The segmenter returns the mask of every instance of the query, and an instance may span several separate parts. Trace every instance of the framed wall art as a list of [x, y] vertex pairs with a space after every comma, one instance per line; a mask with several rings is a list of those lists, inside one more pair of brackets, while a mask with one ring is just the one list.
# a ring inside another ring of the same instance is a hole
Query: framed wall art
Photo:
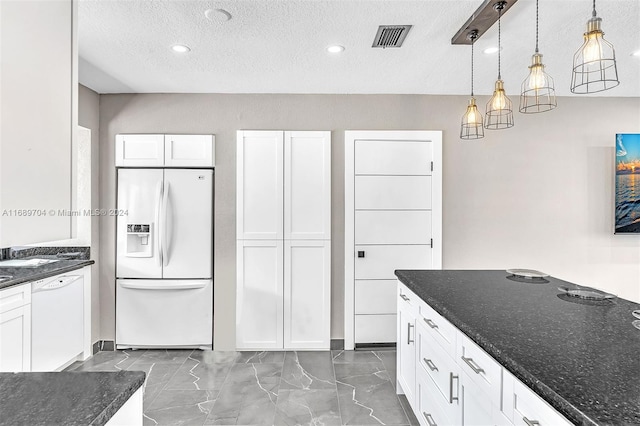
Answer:
[[616, 134], [615, 163], [615, 234], [626, 234], [633, 233], [640, 234], [640, 134]]

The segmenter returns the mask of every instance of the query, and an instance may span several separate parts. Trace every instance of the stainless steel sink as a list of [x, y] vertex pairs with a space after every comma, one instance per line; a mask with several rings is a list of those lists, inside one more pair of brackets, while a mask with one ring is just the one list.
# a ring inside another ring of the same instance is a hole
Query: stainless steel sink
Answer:
[[15, 259], [0, 261], [0, 268], [10, 267], [13, 268], [33, 268], [41, 266], [47, 264], [60, 261], [57, 259], [47, 259], [34, 258], [30, 259]]

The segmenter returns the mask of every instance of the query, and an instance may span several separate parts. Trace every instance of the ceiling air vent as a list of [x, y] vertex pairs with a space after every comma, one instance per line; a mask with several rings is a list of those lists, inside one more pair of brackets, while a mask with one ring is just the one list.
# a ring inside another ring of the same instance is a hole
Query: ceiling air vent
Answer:
[[401, 47], [412, 25], [381, 25], [378, 29], [372, 47], [377, 48], [385, 48], [392, 47], [396, 48]]

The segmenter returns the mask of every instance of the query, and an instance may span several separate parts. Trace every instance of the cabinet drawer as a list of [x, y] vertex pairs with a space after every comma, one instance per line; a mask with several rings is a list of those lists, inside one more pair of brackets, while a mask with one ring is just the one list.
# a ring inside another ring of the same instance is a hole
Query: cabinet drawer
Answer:
[[417, 244], [430, 245], [431, 233], [431, 211], [366, 211], [355, 211], [355, 244]]
[[[428, 245], [356, 245], [355, 272], [355, 279], [396, 279], [394, 272], [397, 269], [431, 269], [432, 265], [432, 255], [433, 249]], [[365, 257], [358, 257], [359, 252]]]
[[355, 343], [391, 343], [396, 342], [397, 317], [394, 313], [390, 315], [355, 315]]
[[397, 309], [396, 294], [397, 281], [393, 280], [355, 280], [355, 314], [395, 314]]
[[355, 202], [354, 206], [356, 210], [379, 210], [383, 209], [398, 210], [431, 210], [431, 191], [432, 185], [431, 180], [432, 176], [372, 176], [355, 176]]
[[419, 313], [417, 321], [423, 325], [434, 340], [442, 346], [450, 357], [454, 358], [456, 351], [455, 345], [456, 341], [456, 328], [448, 321], [422, 300], [419, 301]]
[[0, 291], [0, 314], [22, 306], [31, 303], [31, 284], [29, 283], [5, 289]]
[[458, 395], [459, 374], [458, 367], [453, 357], [446, 352], [433, 338], [431, 334], [419, 321], [416, 326], [418, 337], [418, 361], [419, 365], [418, 369], [422, 368], [434, 382], [439, 391], [433, 393], [433, 397], [444, 403], [448, 410], [455, 411], [458, 407], [459, 400]]
[[491, 403], [496, 406], [500, 406], [501, 390], [501, 383], [502, 367], [489, 355], [474, 343], [466, 336], [458, 330], [456, 339], [457, 341], [457, 355], [456, 359], [461, 371], [465, 372], [468, 376], [478, 387], [485, 394], [490, 398]]
[[542, 426], [567, 426], [572, 424], [525, 385], [516, 379], [513, 382], [514, 407], [513, 412], [513, 424], [518, 425], [527, 426], [531, 424]]
[[445, 408], [437, 395], [439, 392], [435, 384], [423, 369], [418, 366], [416, 377], [416, 404], [417, 412], [414, 413], [422, 426], [443, 426], [459, 424], [459, 420], [449, 417]]

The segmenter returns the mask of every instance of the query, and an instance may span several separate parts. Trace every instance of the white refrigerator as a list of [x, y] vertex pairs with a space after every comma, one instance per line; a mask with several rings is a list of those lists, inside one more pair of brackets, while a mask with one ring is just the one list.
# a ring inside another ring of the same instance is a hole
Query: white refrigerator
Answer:
[[213, 196], [213, 169], [131, 169], [119, 168], [117, 176], [117, 209], [119, 213], [116, 222], [116, 345], [117, 349], [132, 348], [212, 348], [213, 286], [212, 226]]

